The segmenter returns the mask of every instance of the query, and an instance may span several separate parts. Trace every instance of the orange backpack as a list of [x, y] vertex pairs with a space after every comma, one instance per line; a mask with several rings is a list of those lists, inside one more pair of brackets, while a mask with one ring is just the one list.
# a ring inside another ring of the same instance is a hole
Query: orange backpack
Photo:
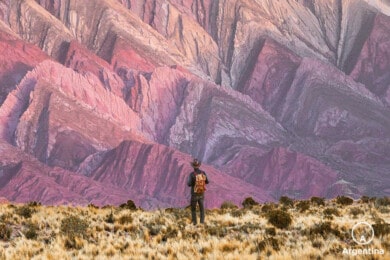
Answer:
[[205, 192], [206, 188], [206, 176], [202, 171], [201, 173], [195, 174], [195, 178], [194, 193], [199, 194], [203, 194]]

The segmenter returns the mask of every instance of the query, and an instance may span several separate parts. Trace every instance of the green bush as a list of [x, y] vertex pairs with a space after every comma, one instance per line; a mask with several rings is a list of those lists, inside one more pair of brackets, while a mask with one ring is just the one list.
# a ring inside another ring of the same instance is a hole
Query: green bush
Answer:
[[170, 226], [168, 226], [168, 227], [162, 238], [162, 241], [165, 242], [169, 239], [173, 239], [177, 238], [178, 232], [178, 230], [177, 229]]
[[345, 196], [337, 196], [336, 201], [336, 203], [343, 205], [352, 205], [353, 203], [353, 199], [349, 197]]
[[276, 209], [277, 206], [275, 204], [271, 203], [272, 204], [265, 204], [263, 205], [261, 210], [263, 213], [267, 213], [271, 211], [272, 210]]
[[285, 229], [288, 228], [292, 221], [291, 215], [287, 212], [280, 210], [272, 210], [267, 213], [268, 220], [269, 222], [270, 223], [276, 227], [281, 229]]
[[37, 207], [43, 205], [39, 202], [35, 201], [32, 201], [28, 203], [27, 206], [32, 207]]
[[361, 203], [368, 203], [376, 200], [374, 199], [376, 198], [371, 198], [367, 196], [362, 196], [359, 201]]
[[255, 201], [252, 197], [247, 197], [247, 199], [246, 197], [242, 203], [242, 206], [245, 208], [253, 208], [251, 207], [255, 206], [259, 205], [259, 203]]
[[312, 204], [316, 204], [318, 206], [325, 206], [325, 199], [320, 197], [314, 197], [316, 196], [312, 197], [311, 197], [310, 201]]
[[26, 229], [23, 233], [27, 239], [36, 239], [38, 237], [38, 233], [37, 233], [39, 229], [38, 225], [30, 222], [26, 224]]
[[132, 223], [133, 222], [133, 218], [131, 214], [124, 214], [126, 215], [122, 215], [118, 220], [119, 223], [123, 225], [124, 224]]
[[383, 206], [385, 207], [390, 206], [390, 198], [388, 197], [385, 197], [381, 198], [377, 198], [375, 201], [375, 206], [378, 207]]
[[300, 212], [304, 212], [309, 209], [310, 209], [310, 202], [308, 201], [300, 201], [296, 204], [296, 208], [299, 209]]
[[241, 209], [236, 209], [232, 211], [231, 210], [230, 215], [233, 217], [238, 217], [238, 218], [244, 215], [244, 211]]
[[112, 211], [111, 210], [110, 214], [107, 215], [105, 219], [105, 222], [113, 224], [115, 221], [115, 219]]
[[351, 208], [349, 211], [349, 213], [355, 217], [355, 218], [359, 215], [364, 215], [364, 211], [362, 209], [358, 208]]
[[129, 200], [125, 203], [120, 205], [119, 207], [123, 209], [136, 210], [137, 210], [137, 208], [135, 204], [132, 200]]
[[12, 229], [9, 225], [4, 223], [0, 223], [0, 239], [2, 240], [6, 240], [10, 239], [12, 233]]
[[72, 236], [68, 236], [65, 238], [65, 242], [64, 244], [65, 248], [70, 249], [81, 250], [83, 248], [83, 244], [81, 240], [77, 237]]
[[217, 226], [208, 226], [207, 229], [207, 233], [212, 236], [216, 236], [220, 238], [225, 237], [228, 233], [227, 229], [225, 227]]
[[15, 213], [20, 216], [26, 218], [31, 218], [31, 217], [34, 212], [34, 211], [31, 207], [27, 205], [23, 205], [23, 206], [16, 208]]
[[265, 229], [265, 233], [268, 235], [275, 236], [276, 235], [276, 231], [274, 227], [270, 227], [272, 228], [267, 228]]
[[268, 246], [272, 247], [275, 251], [279, 251], [280, 248], [278, 240], [272, 237], [268, 237], [270, 238], [266, 238], [259, 242], [257, 246], [259, 251], [264, 251], [264, 249]]
[[90, 208], [99, 209], [99, 207], [92, 203], [90, 203], [90, 205], [89, 203], [87, 207]]
[[340, 214], [338, 210], [339, 209], [333, 208], [327, 208], [323, 210], [323, 214], [326, 216], [332, 216], [332, 215], [336, 216], [340, 216]]
[[311, 228], [310, 231], [309, 230], [311, 236], [315, 235], [319, 235], [326, 239], [327, 238], [329, 234], [333, 234], [336, 236], [340, 237], [341, 235], [340, 231], [331, 227], [331, 222], [325, 222], [318, 224]]
[[294, 201], [288, 197], [286, 196], [281, 196], [279, 200], [279, 204], [280, 203], [285, 206], [288, 207], [292, 207], [294, 205]]
[[317, 240], [313, 240], [312, 242], [312, 246], [313, 248], [317, 248], [320, 249], [323, 245], [323, 243], [322, 242]]
[[65, 218], [61, 221], [61, 225], [60, 228], [61, 232], [69, 237], [69, 238], [80, 237], [84, 236], [87, 230], [89, 225], [87, 221], [82, 219], [77, 216], [70, 216]]
[[386, 223], [375, 223], [377, 224], [373, 224], [372, 226], [374, 230], [374, 234], [377, 236], [382, 237], [388, 234], [390, 234], [390, 224]]
[[162, 228], [160, 227], [162, 226], [159, 226], [151, 224], [152, 225], [149, 225], [147, 226], [149, 231], [149, 234], [153, 236], [155, 236], [159, 234]]
[[234, 204], [235, 203], [228, 201], [226, 201], [222, 203], [220, 208], [223, 209], [237, 209], [238, 207], [238, 206]]
[[10, 224], [12, 222], [11, 220], [13, 217], [14, 216], [10, 213], [5, 213], [1, 215], [0, 218], [0, 223], [6, 223]]

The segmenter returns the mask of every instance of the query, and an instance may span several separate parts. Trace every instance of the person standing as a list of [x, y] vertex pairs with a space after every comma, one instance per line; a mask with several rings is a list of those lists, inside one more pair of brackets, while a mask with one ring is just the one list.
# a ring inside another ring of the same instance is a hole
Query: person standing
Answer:
[[198, 159], [194, 159], [191, 163], [194, 170], [190, 174], [187, 183], [188, 186], [191, 187], [191, 207], [192, 223], [197, 226], [196, 206], [198, 203], [200, 214], [200, 224], [204, 224], [205, 219], [204, 200], [204, 194], [206, 189], [206, 185], [209, 181], [205, 172], [199, 169], [201, 163]]

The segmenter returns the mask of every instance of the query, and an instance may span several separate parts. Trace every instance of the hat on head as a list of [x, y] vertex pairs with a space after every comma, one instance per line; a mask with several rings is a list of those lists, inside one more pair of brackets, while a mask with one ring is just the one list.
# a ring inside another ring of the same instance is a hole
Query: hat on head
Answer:
[[194, 168], [198, 168], [201, 164], [201, 163], [198, 159], [194, 159], [193, 162], [191, 162], [192, 167]]

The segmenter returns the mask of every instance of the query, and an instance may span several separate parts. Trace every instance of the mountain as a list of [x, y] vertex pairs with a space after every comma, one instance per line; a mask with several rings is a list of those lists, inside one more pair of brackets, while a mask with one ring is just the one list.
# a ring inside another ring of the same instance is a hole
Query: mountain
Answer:
[[48, 204], [119, 204], [131, 198], [145, 209], [188, 205], [189, 195], [186, 179], [191, 170], [189, 162], [195, 157], [200, 159], [210, 179], [207, 207], [217, 207], [228, 200], [238, 204], [246, 197], [251, 196], [260, 201], [273, 201], [284, 195], [299, 199], [315, 196], [330, 197], [346, 195], [356, 198], [362, 195], [385, 196], [390, 195], [390, 39], [388, 5], [384, 2], [341, 0], [313, 1], [263, 1], [229, 0], [220, 1], [114, 0], [82, 1], [70, 0], [0, 1], [0, 136], [1, 140], [0, 179], [0, 196], [10, 201], [23, 202], [35, 200]]

